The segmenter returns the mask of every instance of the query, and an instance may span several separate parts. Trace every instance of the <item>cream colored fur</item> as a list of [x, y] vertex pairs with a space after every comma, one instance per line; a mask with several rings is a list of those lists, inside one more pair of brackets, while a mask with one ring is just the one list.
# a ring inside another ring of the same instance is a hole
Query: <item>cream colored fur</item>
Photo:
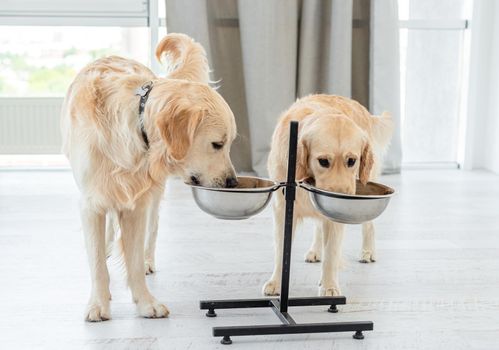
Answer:
[[[300, 122], [297, 160], [297, 179], [314, 178], [317, 187], [327, 190], [354, 194], [357, 179], [364, 183], [376, 179], [380, 172], [383, 155], [389, 143], [393, 127], [391, 117], [385, 113], [381, 116], [373, 116], [357, 102], [344, 97], [328, 95], [312, 95], [296, 101], [281, 117], [274, 132], [268, 163], [269, 175], [276, 181], [286, 181], [287, 155], [289, 136], [289, 122], [295, 120]], [[338, 277], [341, 258], [341, 247], [345, 225], [330, 220], [314, 209], [305, 190], [298, 188], [295, 206], [295, 220], [293, 228], [305, 218], [312, 218], [316, 223], [313, 242], [305, 257], [306, 262], [315, 262], [322, 261], [322, 268], [319, 295], [332, 296], [341, 294]], [[281, 286], [283, 238], [283, 224], [285, 204], [284, 195], [278, 190], [273, 203], [275, 250], [275, 258], [273, 274], [263, 287], [263, 293], [267, 295], [278, 295]], [[372, 222], [367, 222], [362, 225], [363, 239], [361, 262], [375, 262], [374, 227]], [[325, 167], [319, 163], [319, 159], [326, 159], [329, 166]], [[348, 166], [349, 158], [355, 159], [354, 165]]]
[[[157, 57], [170, 56], [172, 67], [168, 78], [158, 78], [146, 67], [136, 61], [114, 56], [100, 59], [90, 64], [79, 73], [68, 90], [63, 107], [61, 124], [64, 152], [70, 161], [76, 182], [81, 192], [81, 215], [92, 281], [92, 290], [85, 318], [89, 321], [102, 321], [110, 318], [109, 276], [106, 261], [118, 221], [121, 233], [121, 245], [130, 288], [140, 316], [148, 317], [166, 317], [170, 311], [153, 297], [146, 285], [144, 274], [154, 272], [154, 255], [158, 218], [158, 210], [166, 179], [172, 175], [181, 176], [186, 181], [195, 181], [206, 186], [224, 186], [227, 179], [234, 178], [235, 174], [229, 155], [230, 146], [236, 135], [236, 127], [233, 114], [223, 98], [207, 84], [209, 70], [204, 49], [190, 38], [181, 34], [169, 34], [158, 44]], [[154, 85], [145, 108], [144, 123], [150, 143], [148, 150], [141, 135], [138, 116], [139, 98], [134, 91], [148, 81], [153, 81]], [[224, 146], [216, 150], [213, 143]]]

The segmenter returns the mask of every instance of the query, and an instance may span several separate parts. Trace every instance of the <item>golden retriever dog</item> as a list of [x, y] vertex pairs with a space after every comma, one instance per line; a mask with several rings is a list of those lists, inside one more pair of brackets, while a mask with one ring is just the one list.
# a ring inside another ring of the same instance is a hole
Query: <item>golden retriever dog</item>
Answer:
[[[173, 174], [182, 177], [185, 181], [212, 187], [233, 187], [237, 185], [234, 168], [229, 157], [230, 146], [236, 135], [235, 119], [229, 107], [222, 97], [209, 85], [209, 69], [204, 49], [190, 38], [181, 34], [170, 34], [159, 43], [156, 54], [159, 60], [163, 55], [170, 59], [172, 68], [167, 78], [156, 77], [147, 67], [135, 61], [115, 56], [100, 59], [86, 66], [75, 78], [68, 90], [63, 107], [61, 127], [63, 136], [63, 150], [70, 161], [75, 180], [81, 192], [81, 217], [89, 263], [92, 286], [86, 316], [87, 321], [102, 321], [110, 318], [109, 274], [106, 264], [106, 215], [109, 230], [113, 230], [110, 215], [115, 214], [119, 222], [123, 258], [127, 273], [127, 280], [140, 315], [147, 318], [166, 317], [170, 311], [150, 293], [145, 280], [146, 269], [145, 258], [153, 265], [159, 205], [166, 179]], [[149, 89], [147, 101], [141, 100], [145, 90]], [[143, 111], [139, 114], [139, 103], [143, 104]]]
[[[269, 175], [276, 181], [286, 181], [290, 121], [294, 120], [300, 122], [299, 126], [296, 179], [314, 178], [316, 187], [330, 191], [352, 194], [356, 193], [356, 182], [358, 178], [363, 185], [379, 176], [383, 154], [389, 143], [393, 129], [391, 117], [385, 113], [381, 116], [373, 116], [360, 104], [348, 98], [331, 95], [313, 95], [297, 100], [281, 117], [274, 132], [268, 163]], [[338, 280], [344, 225], [330, 220], [314, 209], [306, 191], [298, 187], [296, 199], [293, 229], [303, 218], [312, 218], [316, 223], [313, 244], [304, 259], [308, 262], [323, 261], [319, 291], [320, 296], [335, 296], [341, 294]], [[279, 295], [281, 284], [285, 197], [279, 190], [273, 203], [275, 248], [275, 262], [273, 274], [263, 287], [263, 294], [268, 295]], [[375, 262], [374, 227], [372, 222], [367, 222], [362, 225], [363, 239], [361, 262]]]

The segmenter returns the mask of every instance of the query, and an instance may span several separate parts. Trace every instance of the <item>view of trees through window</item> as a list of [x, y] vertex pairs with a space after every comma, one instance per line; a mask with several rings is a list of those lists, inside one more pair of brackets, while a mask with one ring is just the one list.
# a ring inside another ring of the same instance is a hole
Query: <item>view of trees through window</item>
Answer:
[[2, 26], [0, 30], [0, 44], [2, 48], [0, 55], [0, 96], [4, 97], [51, 96], [58, 97], [63, 96], [70, 83], [79, 70], [95, 59], [113, 54], [135, 59], [144, 64], [148, 64], [149, 48], [147, 28], [123, 27], [36, 27], [36, 31], [30, 27]]

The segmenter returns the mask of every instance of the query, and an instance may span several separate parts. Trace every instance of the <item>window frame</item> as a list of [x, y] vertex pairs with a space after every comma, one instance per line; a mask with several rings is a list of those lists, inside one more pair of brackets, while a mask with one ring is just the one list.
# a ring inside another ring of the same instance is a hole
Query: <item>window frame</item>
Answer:
[[[466, 151], [467, 102], [469, 75], [470, 43], [470, 19], [411, 19], [407, 20], [399, 20], [399, 31], [404, 29], [409, 30], [454, 30], [463, 32], [463, 40], [461, 72], [459, 91], [458, 124], [457, 147], [456, 162], [437, 161], [435, 162], [402, 162], [402, 169], [443, 169], [447, 168], [454, 169], [462, 169], [464, 166], [464, 155]], [[402, 121], [405, 113], [405, 98], [401, 98], [401, 105]]]
[[0, 15], [0, 26], [90, 26], [103, 27], [107, 26], [118, 27], [149, 27], [149, 66], [155, 74], [159, 74], [161, 71], [160, 63], [155, 60], [155, 49], [159, 40], [159, 27], [166, 24], [166, 19], [159, 17], [159, 7], [158, 0], [136, 0], [142, 5], [140, 10], [132, 11], [112, 12], [108, 10], [100, 11], [64, 11], [50, 10], [46, 12], [41, 12], [28, 8], [21, 10], [17, 10], [7, 11], [7, 5]]

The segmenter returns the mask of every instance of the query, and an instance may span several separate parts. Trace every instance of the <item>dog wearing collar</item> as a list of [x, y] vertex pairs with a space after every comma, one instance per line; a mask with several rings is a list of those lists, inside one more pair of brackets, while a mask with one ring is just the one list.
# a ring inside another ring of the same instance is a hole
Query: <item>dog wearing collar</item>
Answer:
[[156, 53], [158, 59], [167, 58], [172, 68], [166, 78], [159, 78], [145, 66], [135, 61], [115, 56], [100, 59], [86, 66], [76, 77], [68, 89], [62, 109], [61, 124], [63, 139], [63, 151], [70, 161], [75, 180], [81, 192], [81, 217], [92, 281], [91, 295], [85, 317], [87, 321], [101, 321], [110, 319], [109, 273], [106, 264], [106, 241], [111, 241], [114, 231], [111, 217], [115, 216], [120, 226], [122, 252], [127, 273], [127, 280], [140, 315], [147, 318], [167, 317], [169, 310], [151, 294], [145, 282], [145, 273], [154, 271], [154, 253], [158, 219], [158, 210], [166, 179], [173, 174], [182, 177], [184, 181], [212, 187], [235, 187], [237, 183], [234, 169], [229, 156], [230, 147], [237, 134], [233, 113], [222, 97], [209, 84], [209, 69], [204, 48], [184, 34], [169, 34], [159, 43]]

